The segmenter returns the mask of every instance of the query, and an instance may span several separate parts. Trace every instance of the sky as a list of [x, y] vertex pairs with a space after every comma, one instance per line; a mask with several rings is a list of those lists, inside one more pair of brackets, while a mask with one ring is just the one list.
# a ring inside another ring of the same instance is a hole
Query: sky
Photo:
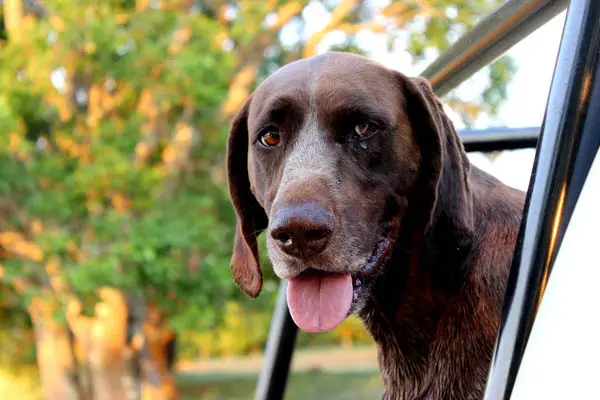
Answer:
[[[540, 126], [543, 120], [548, 95], [552, 79], [566, 12], [563, 12], [516, 45], [507, 54], [513, 56], [518, 66], [518, 70], [508, 86], [508, 99], [502, 107], [494, 124], [515, 127]], [[526, 190], [528, 186], [535, 153], [534, 149], [503, 152], [494, 162], [478, 154], [469, 155], [474, 164], [496, 176], [506, 183], [519, 189]]]

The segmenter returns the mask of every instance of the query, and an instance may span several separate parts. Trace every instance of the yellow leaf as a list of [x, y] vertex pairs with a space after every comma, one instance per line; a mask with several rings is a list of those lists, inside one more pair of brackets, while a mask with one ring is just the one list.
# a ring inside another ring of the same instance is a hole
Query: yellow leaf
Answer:
[[232, 82], [232, 86], [247, 85], [251, 84], [254, 80], [257, 70], [256, 66], [252, 65], [247, 65], [235, 76]]
[[34, 234], [38, 234], [43, 230], [43, 226], [41, 222], [38, 220], [33, 220], [30, 225], [31, 225], [30, 229]]
[[343, 0], [335, 7], [333, 11], [331, 16], [331, 20], [330, 24], [337, 24], [341, 22], [352, 10], [358, 2], [357, 0]]
[[118, 193], [113, 196], [112, 197], [111, 202], [113, 206], [117, 212], [122, 212], [127, 211], [130, 207], [130, 201], [126, 198], [120, 194], [119, 195]]
[[282, 6], [277, 12], [277, 16], [276, 23], [271, 26], [271, 30], [278, 30], [286, 24], [295, 16], [301, 12], [303, 8], [302, 4], [299, 2], [291, 2]]
[[58, 260], [54, 257], [51, 256], [46, 264], [46, 270], [49, 276], [50, 275], [54, 275], [58, 273], [59, 271], [59, 267]]
[[176, 133], [174, 141], [176, 145], [184, 146], [188, 146], [191, 144], [193, 137], [193, 128], [189, 124], [179, 122], [176, 127]]
[[149, 146], [147, 144], [143, 143], [138, 143], [135, 148], [136, 158], [141, 162], [142, 162], [149, 156], [150, 152]]
[[93, 42], [87, 42], [84, 46], [84, 50], [87, 54], [91, 54], [95, 53], [96, 49], [97, 48], [95, 43]]
[[28, 286], [24, 279], [17, 279], [13, 281], [13, 285], [15, 289], [18, 293], [22, 293], [26, 290]]
[[226, 32], [225, 31], [221, 31], [215, 36], [214, 40], [217, 47], [222, 48], [223, 45], [229, 38]]
[[329, 24], [322, 30], [314, 33], [308, 40], [303, 51], [303, 57], [309, 57], [315, 55], [317, 46], [329, 31], [337, 28], [356, 5], [359, 1], [355, 0], [342, 0], [334, 9]]
[[17, 150], [21, 142], [21, 136], [14, 132], [10, 134], [9, 145], [9, 149], [14, 152]]
[[115, 20], [117, 24], [125, 24], [130, 20], [130, 16], [129, 14], [121, 13], [122, 14], [118, 14], [115, 16]]
[[14, 254], [15, 256], [28, 259], [39, 262], [44, 258], [43, 253], [36, 243], [28, 241], [20, 234], [16, 232], [9, 231], [7, 232], [0, 233], [0, 244], [9, 252]]
[[185, 44], [189, 41], [192, 32], [189, 26], [184, 26], [177, 30], [169, 46], [168, 50], [169, 54], [176, 54], [180, 52], [184, 48]]
[[167, 164], [169, 164], [173, 163], [176, 159], [176, 151], [172, 147], [168, 147], [164, 149], [162, 156], [163, 161]]
[[384, 16], [389, 16], [396, 15], [402, 13], [408, 9], [409, 5], [405, 3], [399, 2], [390, 5], [385, 8], [380, 13]]
[[77, 251], [77, 247], [76, 243], [72, 240], [69, 240], [67, 243], [67, 249], [69, 252], [73, 252]]
[[150, 0], [136, 0], [136, 10], [139, 11], [140, 11], [150, 6]]
[[229, 93], [228, 97], [224, 103], [223, 101], [222, 108], [223, 112], [227, 115], [230, 115], [237, 111], [248, 97], [249, 95], [249, 90], [245, 88], [232, 88]]
[[22, 0], [5, 0], [4, 5], [4, 21], [7, 32], [12, 40], [19, 40], [23, 39], [22, 34], [23, 30], [24, 16], [23, 4]]
[[52, 15], [49, 19], [51, 25], [56, 31], [60, 32], [64, 30], [65, 28], [65, 24], [62, 18], [56, 15]]

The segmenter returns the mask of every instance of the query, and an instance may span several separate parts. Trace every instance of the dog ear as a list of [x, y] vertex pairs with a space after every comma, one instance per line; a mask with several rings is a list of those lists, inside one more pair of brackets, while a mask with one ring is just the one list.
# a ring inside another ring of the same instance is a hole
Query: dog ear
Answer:
[[463, 146], [453, 125], [444, 111], [441, 103], [426, 80], [419, 78], [402, 77], [403, 92], [406, 100], [407, 111], [413, 132], [423, 155], [421, 162], [419, 176], [414, 193], [417, 210], [417, 229], [424, 234], [431, 234], [439, 256], [446, 257], [446, 261], [454, 260], [461, 262], [472, 247], [474, 224], [472, 196], [469, 178], [470, 172], [470, 164]]
[[252, 98], [248, 98], [235, 117], [230, 128], [227, 150], [227, 171], [228, 185], [230, 197], [237, 216], [234, 244], [230, 268], [235, 282], [249, 297], [258, 297], [262, 287], [262, 278], [257, 241], [257, 236], [267, 227], [268, 221], [266, 214], [251, 191], [248, 170], [248, 155], [249, 143], [247, 121], [248, 123], [248, 110]]

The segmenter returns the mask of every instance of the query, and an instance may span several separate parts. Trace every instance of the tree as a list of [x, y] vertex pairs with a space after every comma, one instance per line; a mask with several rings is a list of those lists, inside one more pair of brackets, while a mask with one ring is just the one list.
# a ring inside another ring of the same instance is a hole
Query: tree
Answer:
[[[150, 10], [116, 2], [79, 2], [76, 6], [58, 1], [44, 3], [48, 17], [39, 19], [25, 14], [19, 24], [6, 23], [9, 39], [0, 56], [3, 93], [0, 98], [2, 224], [0, 242], [7, 254], [3, 267], [4, 281], [18, 287], [32, 320], [42, 380], [47, 398], [66, 398], [94, 391], [94, 398], [122, 398], [127, 391], [174, 392], [167, 350], [174, 340], [173, 327], [191, 323], [200, 327], [210, 322], [221, 297], [229, 297], [231, 290], [227, 268], [230, 228], [219, 204], [226, 200], [218, 162], [222, 135], [215, 118], [227, 88], [231, 59], [215, 41], [220, 25], [201, 14], [194, 15], [174, 9]], [[187, 312], [179, 313], [166, 322], [164, 317], [188, 305]], [[131, 388], [124, 387], [122, 376], [130, 376]], [[65, 317], [56, 321], [55, 314]]]
[[[464, 30], [498, 1], [454, 1], [432, 0], [396, 1], [377, 11], [366, 0], [323, 1], [323, 10], [330, 15], [328, 24], [305, 39], [283, 41], [281, 29], [307, 30], [312, 22], [303, 14], [311, 5], [306, 1], [205, 1], [175, 0], [158, 2], [117, 0], [76, 2], [4, 0], [0, 31], [0, 278], [0, 311], [23, 330], [31, 327], [45, 398], [176, 398], [177, 392], [172, 373], [176, 334], [184, 328], [205, 329], [215, 326], [227, 300], [245, 301], [231, 282], [228, 267], [234, 222], [225, 187], [223, 160], [228, 120], [258, 82], [281, 64], [318, 52], [320, 44], [332, 32], [341, 32], [344, 38], [335, 49], [364, 52], [354, 34], [367, 30], [384, 34], [388, 41], [404, 32], [411, 32], [407, 44], [417, 57], [428, 50], [443, 51], [455, 30]], [[490, 87], [496, 105], [505, 97], [503, 89], [512, 69], [494, 69]], [[273, 300], [274, 291], [264, 294], [262, 305]], [[454, 19], [445, 11], [453, 6], [457, 9]]]

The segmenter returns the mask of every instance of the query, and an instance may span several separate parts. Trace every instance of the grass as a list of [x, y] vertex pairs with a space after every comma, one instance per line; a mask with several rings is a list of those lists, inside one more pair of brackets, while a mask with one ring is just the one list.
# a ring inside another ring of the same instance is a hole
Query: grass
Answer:
[[42, 398], [39, 379], [36, 367], [23, 367], [16, 371], [0, 369], [0, 399], [5, 399], [10, 400], [14, 399], [25, 400], [41, 400]]
[[[303, 399], [351, 400], [380, 399], [383, 391], [377, 363], [376, 350], [373, 346], [360, 346], [351, 348], [332, 346], [297, 350], [293, 356], [292, 374], [289, 380], [285, 400]], [[264, 362], [261, 354], [237, 358], [225, 358], [199, 361], [180, 365], [178, 376], [182, 400], [240, 400], [253, 399], [258, 374]]]
[[[321, 399], [336, 400], [352, 400], [375, 399], [380, 398], [383, 390], [381, 380], [378, 373], [374, 371], [348, 372], [328, 372], [320, 370], [310, 370], [312, 371], [296, 372], [289, 378], [285, 399], [289, 400]], [[190, 375], [181, 376], [180, 380], [181, 400], [188, 400], [196, 399], [203, 400], [249, 400], [253, 399], [257, 375], [247, 375], [230, 376], [222, 375]]]
[[[377, 366], [375, 349], [371, 347], [356, 347], [352, 348], [331, 347], [298, 350], [294, 355], [293, 372], [289, 379], [285, 399], [290, 400], [322, 399], [333, 400], [357, 400], [381, 398], [383, 389]], [[176, 375], [182, 400], [253, 400], [258, 374], [263, 363], [262, 355], [244, 357], [209, 360], [203, 360], [182, 365]], [[0, 370], [0, 399], [15, 399], [32, 400], [41, 398], [37, 370], [32, 368], [17, 374]]]

